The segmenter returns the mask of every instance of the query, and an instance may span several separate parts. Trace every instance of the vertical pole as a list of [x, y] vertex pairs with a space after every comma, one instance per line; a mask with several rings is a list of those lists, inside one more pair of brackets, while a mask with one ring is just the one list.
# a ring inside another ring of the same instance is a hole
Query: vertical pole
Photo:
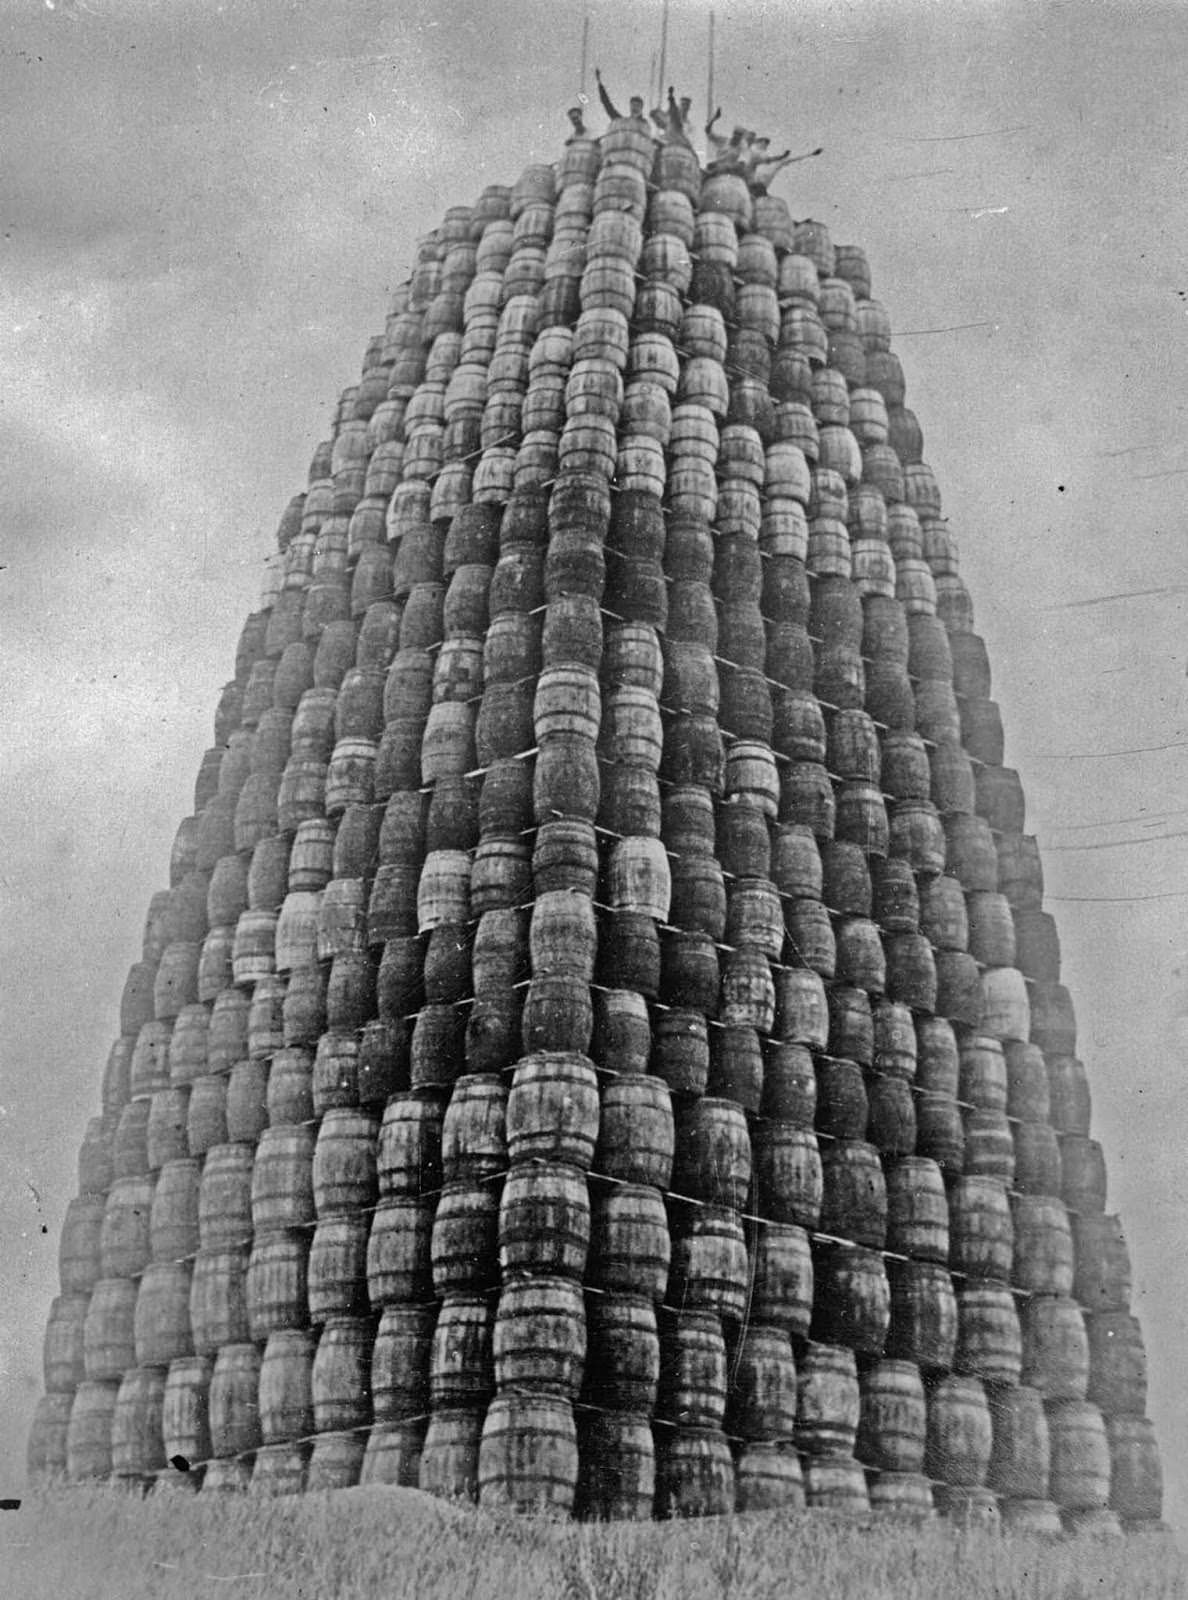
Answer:
[[656, 53], [652, 52], [650, 60], [647, 104], [649, 110], [656, 102], [655, 85], [657, 58]]
[[579, 98], [583, 103], [586, 98], [586, 78], [588, 55], [589, 27], [590, 21], [588, 8], [583, 20], [579, 85]]
[[716, 108], [714, 98], [715, 13], [712, 5], [709, 12], [707, 93], [706, 106], [706, 122], [711, 119]]
[[669, 7], [669, 0], [663, 0], [662, 21], [659, 63], [659, 78], [656, 91], [656, 103], [662, 106], [665, 104], [666, 86], [666, 65]]

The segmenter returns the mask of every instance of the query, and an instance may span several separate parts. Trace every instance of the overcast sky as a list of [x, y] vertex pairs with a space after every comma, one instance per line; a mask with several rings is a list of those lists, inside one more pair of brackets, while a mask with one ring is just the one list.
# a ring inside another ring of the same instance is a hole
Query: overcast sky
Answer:
[[[150, 893], [165, 884], [170, 850], [279, 518], [411, 259], [413, 241], [454, 205], [558, 152], [579, 74], [583, 5], [547, 0], [392, 5], [391, 0], [0, 0], [0, 493], [4, 507], [0, 656], [8, 700], [0, 792], [5, 848], [0, 956], [6, 1018], [0, 1076], [0, 1283], [0, 1494], [18, 1492], [62, 1216]], [[1169, 1022], [1186, 982], [1182, 922], [1188, 902], [1183, 506], [1188, 470], [1184, 375], [1188, 350], [1188, 221], [1184, 212], [1188, 27], [1182, 5], [776, 0], [717, 6], [716, 97], [734, 119], [825, 155], [778, 180], [795, 216], [811, 214], [868, 252], [961, 551], [1007, 729], [1007, 760], [1021, 770], [1059, 924], [1117, 1210], [1124, 1214], [1152, 1366], [1152, 1404], [1169, 1462], [1169, 1515], [1184, 1520], [1188, 1403], [1179, 1380], [1188, 1321], [1183, 1187], [1186, 1055]], [[647, 87], [660, 1], [593, 0], [590, 49], [619, 97]], [[673, 0], [667, 76], [704, 108], [707, 6]]]

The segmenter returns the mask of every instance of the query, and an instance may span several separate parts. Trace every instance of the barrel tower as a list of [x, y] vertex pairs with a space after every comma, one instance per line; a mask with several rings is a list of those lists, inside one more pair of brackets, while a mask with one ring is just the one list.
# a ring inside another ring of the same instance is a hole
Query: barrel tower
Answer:
[[1125, 1239], [1109, 1197], [1055, 924], [949, 522], [864, 252], [628, 120], [448, 212], [426, 240], [281, 521], [259, 608], [248, 617], [162, 890], [150, 902], [65, 1226], [29, 1465], [36, 1476], [190, 1483], [206, 1494], [393, 1483], [506, 1509], [629, 1519], [812, 1505], [1052, 1531], [1152, 1524], [1161, 1488]]

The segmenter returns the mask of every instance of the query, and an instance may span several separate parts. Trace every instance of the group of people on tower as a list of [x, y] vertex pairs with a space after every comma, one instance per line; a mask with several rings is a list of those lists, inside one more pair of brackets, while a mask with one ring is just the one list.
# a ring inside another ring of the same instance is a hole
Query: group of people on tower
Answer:
[[[729, 136], [716, 130], [723, 111], [718, 107], [705, 127], [709, 159], [706, 168], [708, 174], [733, 173], [744, 177], [754, 195], [766, 194], [770, 184], [784, 167], [807, 156], [793, 156], [789, 149], [774, 155], [770, 153], [771, 139], [741, 126], [735, 126]], [[600, 70], [596, 68], [595, 74], [601, 106], [612, 121], [634, 123], [661, 143], [678, 143], [693, 149], [689, 118], [692, 102], [689, 97], [676, 98], [673, 87], [668, 87], [666, 103], [653, 108], [649, 116], [645, 114], [643, 97], [632, 95], [626, 115], [616, 107], [605, 87]], [[574, 139], [591, 137], [585, 125], [583, 109], [578, 105], [567, 112]], [[821, 154], [820, 148], [808, 154]]]

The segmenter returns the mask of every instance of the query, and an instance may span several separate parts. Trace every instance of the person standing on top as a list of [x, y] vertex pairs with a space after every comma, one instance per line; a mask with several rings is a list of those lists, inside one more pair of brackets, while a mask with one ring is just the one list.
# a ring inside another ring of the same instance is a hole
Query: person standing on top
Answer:
[[665, 143], [682, 144], [692, 148], [692, 143], [688, 133], [688, 116], [692, 102], [689, 97], [683, 97], [678, 105], [671, 85], [667, 94], [667, 103], [665, 107], [658, 106], [651, 111], [652, 122], [661, 130], [661, 141]]
[[584, 116], [582, 107], [578, 106], [569, 109], [566, 114], [573, 130], [565, 143], [570, 143], [589, 138], [590, 136], [584, 122]]
[[629, 113], [625, 116], [618, 109], [609, 97], [602, 79], [600, 69], [595, 67], [595, 75], [601, 104], [608, 117], [613, 121], [637, 124], [641, 131], [652, 133], [644, 111], [644, 101], [642, 96], [631, 96], [629, 103]]
[[721, 174], [726, 173], [745, 174], [751, 144], [755, 134], [740, 126], [735, 126], [728, 141], [710, 131], [720, 114], [719, 110], [707, 126], [707, 135], [710, 141], [712, 157], [706, 169], [709, 174]]
[[755, 140], [744, 170], [751, 193], [757, 196], [766, 195], [770, 184], [782, 169], [789, 164], [821, 154], [823, 146], [795, 158], [788, 149], [776, 156], [768, 156], [771, 140], [765, 137]]
[[728, 136], [715, 131], [716, 125], [722, 115], [722, 109], [718, 106], [705, 126], [705, 132], [707, 143], [707, 157], [710, 164], [724, 156], [729, 144]]

